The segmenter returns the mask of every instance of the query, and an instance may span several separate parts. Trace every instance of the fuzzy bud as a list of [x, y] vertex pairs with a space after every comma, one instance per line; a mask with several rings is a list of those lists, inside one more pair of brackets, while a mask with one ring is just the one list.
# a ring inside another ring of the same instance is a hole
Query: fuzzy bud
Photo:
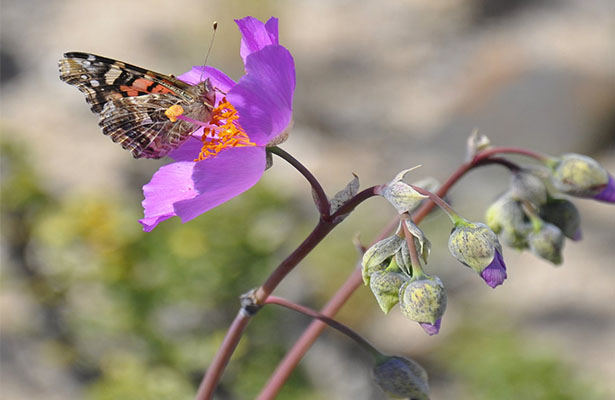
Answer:
[[362, 259], [362, 274], [365, 285], [369, 285], [370, 278], [371, 274], [377, 271], [384, 270], [388, 265], [383, 263], [390, 257], [392, 257], [400, 248], [405, 241], [405, 239], [395, 235], [393, 235], [376, 243], [365, 252]]
[[391, 356], [376, 365], [373, 370], [373, 376], [376, 383], [382, 390], [391, 395], [414, 400], [429, 400], [429, 392], [428, 377], [426, 371], [416, 362], [407, 358], [395, 356]]
[[537, 230], [529, 234], [529, 245], [531, 250], [534, 254], [551, 262], [556, 265], [562, 264], [562, 251], [564, 243], [564, 236], [561, 230], [556, 226], [549, 223], [543, 222], [541, 227]]
[[527, 248], [527, 236], [531, 230], [531, 225], [526, 215], [519, 202], [512, 197], [508, 192], [502, 196], [487, 209], [486, 214], [486, 223], [493, 231], [499, 235], [502, 242], [509, 246], [520, 250]]
[[[493, 288], [503, 283], [506, 278], [506, 267], [503, 261], [502, 254], [502, 248], [495, 233], [486, 225], [480, 223], [459, 223], [454, 228], [449, 236], [448, 247], [452, 255], [465, 265], [475, 270], [485, 280], [487, 284]], [[483, 274], [487, 269], [487, 273]]]
[[567, 199], [551, 198], [548, 202], [541, 206], [539, 210], [539, 216], [545, 221], [557, 226], [563, 233], [567, 237], [576, 241], [581, 240], [582, 236], [580, 225], [580, 215], [578, 210], [574, 204]]
[[561, 192], [574, 196], [594, 198], [598, 200], [612, 203], [615, 202], [615, 182], [606, 170], [595, 160], [589, 157], [578, 154], [571, 153], [562, 155], [552, 166], [553, 172], [551, 177], [554, 186]]
[[399, 291], [401, 287], [408, 279], [406, 276], [401, 273], [388, 271], [378, 271], [371, 274], [370, 279], [370, 288], [383, 312], [386, 314], [399, 302]]
[[400, 308], [403, 314], [410, 319], [420, 323], [425, 331], [431, 335], [438, 333], [439, 329], [439, 324], [446, 308], [447, 300], [446, 291], [439, 277], [423, 275], [421, 278], [404, 283], [401, 288], [399, 293], [400, 299]]
[[396, 210], [401, 214], [407, 212], [416, 208], [427, 196], [422, 195], [403, 181], [404, 176], [409, 172], [417, 167], [405, 170], [400, 172], [392, 181], [385, 185], [380, 186], [378, 189], [378, 193], [391, 203]]
[[542, 179], [538, 176], [530, 172], [520, 171], [512, 175], [511, 182], [511, 191], [510, 189], [511, 196], [517, 200], [525, 200], [537, 206], [544, 204], [547, 200], [547, 189]]

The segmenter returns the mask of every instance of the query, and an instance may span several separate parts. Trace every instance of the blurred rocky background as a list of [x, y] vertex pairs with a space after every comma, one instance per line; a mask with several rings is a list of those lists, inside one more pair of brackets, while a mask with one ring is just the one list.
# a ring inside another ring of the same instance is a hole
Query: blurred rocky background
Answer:
[[[167, 73], [179, 74], [203, 62], [214, 19], [220, 24], [209, 62], [237, 79], [242, 75], [238, 32], [232, 20], [249, 14], [258, 18], [280, 17], [281, 42], [294, 54], [297, 70], [294, 132], [284, 147], [311, 168], [333, 194], [357, 173], [365, 187], [390, 180], [399, 170], [423, 163], [413, 176], [443, 179], [464, 159], [465, 139], [475, 127], [498, 145], [524, 146], [546, 153], [580, 152], [590, 155], [615, 172], [615, 6], [612, 1], [539, 0], [243, 1], [151, 1], [4, 0], [1, 4], [0, 68], [2, 155], [0, 325], [1, 397], [5, 399], [190, 399], [237, 308], [237, 296], [262, 282], [275, 265], [302, 240], [316, 219], [307, 185], [296, 172], [279, 161], [253, 190], [186, 225], [170, 220], [147, 235], [139, 230], [141, 187], [162, 162], [135, 160], [102, 135], [80, 92], [58, 80], [57, 61], [65, 51], [88, 51]], [[434, 399], [606, 399], [615, 397], [615, 214], [609, 205], [579, 200], [585, 240], [566, 244], [563, 265], [557, 268], [531, 255], [504, 249], [510, 278], [494, 291], [449, 255], [445, 245], [450, 227], [444, 216], [435, 214], [423, 224], [434, 246], [427, 271], [441, 276], [450, 294], [440, 336], [428, 338], [417, 324], [405, 320], [396, 308], [385, 318], [367, 289], [359, 289], [338, 317], [385, 351], [415, 358], [429, 370]], [[386, 399], [371, 382], [369, 358], [344, 337], [328, 330], [314, 345], [280, 395], [281, 399]], [[357, 231], [366, 242], [393, 216], [393, 210], [378, 198], [366, 203], [287, 279], [278, 293], [318, 309], [351, 272], [357, 257], [350, 240]], [[286, 350], [310, 321], [283, 309], [267, 308], [252, 322], [225, 376], [217, 399], [252, 399]], [[508, 185], [507, 171], [486, 167], [467, 176], [449, 195], [454, 206], [469, 219], [482, 220], [485, 208]]]

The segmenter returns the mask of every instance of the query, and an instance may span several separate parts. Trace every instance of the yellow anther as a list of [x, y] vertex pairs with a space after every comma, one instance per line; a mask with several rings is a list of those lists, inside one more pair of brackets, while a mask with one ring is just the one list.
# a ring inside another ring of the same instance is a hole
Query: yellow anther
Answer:
[[237, 121], [239, 117], [236, 110], [233, 105], [223, 98], [218, 106], [213, 111], [209, 123], [209, 127], [205, 128], [202, 138], [203, 146], [199, 155], [195, 161], [203, 160], [215, 156], [224, 149], [232, 147], [241, 147], [256, 146], [256, 144], [250, 141], [249, 137], [243, 130]]
[[182, 115], [184, 111], [183, 107], [179, 105], [175, 105], [171, 106], [165, 110], [165, 114], [169, 119], [172, 122], [176, 122], [178, 116]]

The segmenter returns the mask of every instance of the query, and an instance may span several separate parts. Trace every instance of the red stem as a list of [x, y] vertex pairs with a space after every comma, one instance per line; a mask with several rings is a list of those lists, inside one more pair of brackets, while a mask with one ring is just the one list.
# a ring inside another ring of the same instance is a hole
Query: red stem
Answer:
[[521, 148], [515, 147], [494, 147], [478, 153], [472, 161], [473, 164], [475, 164], [480, 160], [485, 159], [497, 154], [517, 154], [527, 156], [535, 159], [539, 161], [543, 162], [552, 158], [544, 154], [532, 151], [528, 149]]
[[230, 358], [230, 357], [240, 340], [241, 336], [251, 319], [249, 315], [241, 308], [229, 328], [228, 333], [209, 367], [199, 387], [196, 395], [196, 399], [208, 399], [212, 398], [216, 387]]
[[265, 302], [265, 304], [274, 304], [282, 306], [298, 312], [315, 319], [320, 320], [328, 325], [344, 334], [355, 341], [358, 345], [366, 350], [376, 358], [383, 357], [383, 354], [364, 338], [347, 326], [322, 314], [312, 309], [302, 305], [294, 303], [286, 299], [275, 296], [269, 296]]
[[[327, 325], [320, 320], [314, 320], [308, 327], [279, 364], [269, 380], [256, 399], [261, 400], [272, 399], [277, 395], [288, 378], [300, 360], [322, 332]], [[362, 280], [361, 268], [355, 268], [352, 274], [323, 308], [321, 314], [331, 317], [337, 313], [356, 289], [361, 285]]]

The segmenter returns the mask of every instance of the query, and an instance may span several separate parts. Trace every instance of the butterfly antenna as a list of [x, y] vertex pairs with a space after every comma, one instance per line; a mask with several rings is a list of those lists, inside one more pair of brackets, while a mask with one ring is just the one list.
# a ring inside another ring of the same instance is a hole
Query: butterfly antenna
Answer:
[[[217, 21], [214, 21], [212, 26], [213, 30], [213, 32], [207, 51], [204, 63], [203, 62], [203, 67], [205, 67], [207, 64], [208, 59], [212, 48], [216, 33], [218, 25]], [[202, 81], [204, 76], [205, 70], [206, 69], [203, 68], [199, 81]]]

